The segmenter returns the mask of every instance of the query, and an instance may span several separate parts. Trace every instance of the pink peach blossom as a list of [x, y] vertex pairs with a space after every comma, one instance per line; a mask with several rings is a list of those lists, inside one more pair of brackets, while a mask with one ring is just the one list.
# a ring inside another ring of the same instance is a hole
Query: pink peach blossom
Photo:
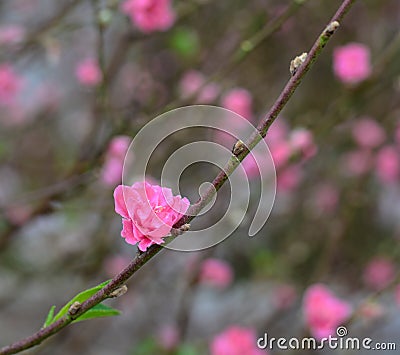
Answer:
[[19, 43], [22, 42], [25, 36], [25, 29], [17, 25], [5, 25], [0, 27], [0, 46], [5, 45], [14, 45]]
[[220, 288], [225, 288], [229, 286], [232, 282], [233, 278], [233, 272], [231, 266], [225, 261], [213, 258], [209, 258], [204, 261], [201, 265], [199, 279], [200, 283], [219, 287]]
[[206, 84], [206, 80], [203, 74], [195, 70], [191, 70], [186, 72], [181, 81], [179, 85], [180, 93], [183, 98], [190, 98], [195, 95], [195, 99], [197, 103], [202, 104], [208, 104], [214, 102], [218, 95], [219, 95], [220, 89], [218, 85], [214, 83], [210, 83]]
[[171, 0], [127, 0], [122, 3], [121, 10], [130, 18], [132, 23], [141, 31], [145, 33], [150, 33], [156, 31], [164, 31], [170, 28], [175, 23], [176, 16], [171, 4]]
[[370, 288], [377, 291], [380, 291], [387, 287], [395, 278], [395, 267], [393, 262], [383, 257], [377, 257], [369, 262], [364, 271], [363, 278], [365, 284]]
[[16, 73], [10, 64], [0, 64], [0, 106], [5, 105], [11, 105], [14, 101], [21, 88], [22, 84], [22, 80]]
[[251, 119], [252, 115], [252, 97], [249, 91], [241, 88], [236, 88], [227, 92], [223, 97], [221, 103], [223, 107], [236, 113], [247, 119]]
[[123, 165], [126, 153], [127, 153], [131, 140], [129, 136], [118, 136], [113, 138], [109, 144], [106, 154], [105, 161], [101, 171], [101, 180], [105, 186], [114, 186], [119, 183], [120, 183], [122, 179]]
[[152, 185], [146, 182], [137, 182], [131, 186], [126, 186], [120, 185], [114, 190], [115, 207], [115, 211], [122, 216], [123, 229], [121, 235], [128, 243], [133, 245], [138, 244], [138, 248], [142, 251], [144, 251], [153, 244], [160, 244], [164, 243], [163, 238], [169, 235], [172, 227], [186, 212], [190, 204], [188, 199], [180, 196], [174, 196], [171, 189], [161, 187], [157, 185]]
[[267, 353], [263, 350], [257, 348], [257, 341], [256, 332], [252, 329], [233, 325], [228, 328], [214, 338], [210, 345], [210, 351], [211, 355], [266, 355]]
[[354, 139], [358, 145], [362, 148], [374, 148], [378, 146], [384, 142], [386, 135], [384, 130], [374, 119], [366, 117], [368, 118], [359, 119], [354, 125], [352, 130], [352, 134]]
[[370, 53], [369, 48], [362, 44], [358, 43], [351, 43], [335, 49], [333, 55], [333, 67], [335, 75], [345, 84], [355, 84], [364, 80], [370, 76], [372, 71], [370, 60]]
[[338, 298], [325, 286], [321, 284], [316, 284], [309, 287], [305, 292], [303, 304], [303, 310], [306, 322], [310, 329], [312, 335], [319, 340], [330, 335], [336, 335], [335, 329], [349, 318], [353, 308], [346, 302]]
[[91, 58], [87, 58], [79, 62], [75, 70], [75, 73], [78, 80], [82, 85], [89, 87], [95, 86], [101, 82], [102, 78], [102, 74], [98, 64], [97, 60]]
[[357, 150], [351, 151], [344, 155], [342, 162], [343, 170], [346, 175], [354, 176], [358, 176], [366, 174], [372, 167], [373, 159], [371, 152], [367, 150], [362, 150], [361, 149]]
[[292, 131], [290, 135], [289, 141], [291, 146], [294, 151], [300, 153], [304, 159], [309, 159], [314, 156], [317, 152], [317, 148], [314, 142], [313, 135], [309, 130], [303, 128], [299, 128]]
[[376, 172], [379, 179], [384, 183], [392, 183], [398, 181], [400, 173], [400, 156], [398, 151], [395, 146], [386, 146], [381, 148], [377, 154], [376, 161]]

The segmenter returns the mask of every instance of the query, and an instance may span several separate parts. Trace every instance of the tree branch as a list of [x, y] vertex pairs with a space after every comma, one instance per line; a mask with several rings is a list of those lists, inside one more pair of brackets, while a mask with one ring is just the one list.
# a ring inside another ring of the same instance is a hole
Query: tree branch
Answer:
[[[213, 182], [213, 187], [209, 188], [203, 196], [191, 209], [191, 216], [184, 216], [175, 224], [174, 228], [177, 229], [189, 222], [205, 207], [214, 195], [221, 187], [236, 168], [263, 137], [265, 137], [269, 128], [291, 97], [312, 65], [318, 57], [333, 33], [334, 33], [338, 26], [336, 22], [340, 22], [356, 0], [344, 0], [342, 4], [325, 29], [317, 39], [308, 54], [305, 60], [288, 82], [278, 98], [264, 119], [262, 119], [257, 128], [258, 131], [250, 137], [245, 145], [246, 149], [236, 155], [232, 155], [224, 170], [219, 173]], [[163, 247], [159, 245], [152, 245], [146, 252], [138, 253], [135, 259], [108, 284], [94, 295], [84, 302], [74, 314], [68, 314], [49, 326], [26, 338], [15, 343], [0, 349], [0, 355], [5, 355], [14, 354], [39, 344], [44, 340], [64, 328], [77, 318], [93, 307], [109, 297], [111, 293], [121, 286], [136, 272], [152, 258], [161, 251]]]

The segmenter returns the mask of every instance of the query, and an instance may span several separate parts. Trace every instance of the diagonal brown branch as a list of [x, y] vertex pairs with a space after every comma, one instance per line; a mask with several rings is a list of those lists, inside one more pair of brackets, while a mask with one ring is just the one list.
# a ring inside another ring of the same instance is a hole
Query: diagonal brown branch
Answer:
[[[232, 155], [224, 170], [219, 173], [213, 182], [213, 188], [208, 189], [201, 199], [194, 206], [191, 212], [195, 215], [190, 216], [184, 216], [173, 228], [178, 228], [194, 219], [196, 213], [199, 213], [202, 209], [206, 205], [237, 167], [262, 138], [267, 134], [269, 128], [291, 97], [314, 62], [318, 57], [331, 36], [338, 27], [332, 23], [341, 21], [356, 0], [344, 0], [335, 15], [333, 16], [328, 25], [318, 37], [308, 54], [307, 58], [297, 71], [290, 79], [266, 116], [260, 122], [257, 128], [259, 131], [251, 136], [245, 144], [248, 148], [236, 156]], [[145, 252], [138, 254], [134, 260], [111, 281], [111, 282], [82, 304], [77, 312], [73, 314], [68, 314], [51, 325], [26, 338], [15, 343], [0, 349], [0, 355], [5, 355], [14, 354], [39, 344], [44, 340], [56, 333], [67, 326], [74, 320], [99, 303], [110, 297], [110, 294], [121, 286], [144, 265], [153, 257], [161, 251], [163, 247], [158, 245], [154, 245]]]

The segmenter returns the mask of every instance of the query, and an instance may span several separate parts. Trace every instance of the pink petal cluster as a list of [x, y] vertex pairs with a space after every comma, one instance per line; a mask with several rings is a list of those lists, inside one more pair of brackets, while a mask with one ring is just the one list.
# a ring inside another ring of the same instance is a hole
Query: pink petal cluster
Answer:
[[113, 138], [109, 144], [106, 154], [105, 161], [101, 173], [101, 180], [104, 185], [113, 187], [117, 184], [121, 182], [122, 178], [123, 167], [125, 156], [128, 150], [131, 141], [130, 137], [126, 136], [118, 136]]
[[25, 36], [25, 32], [24, 28], [21, 27], [16, 25], [6, 25], [0, 27], [0, 46], [5, 45], [14, 45], [19, 43], [22, 42]]
[[350, 316], [353, 308], [346, 302], [338, 298], [325, 286], [321, 284], [316, 284], [309, 287], [306, 291], [304, 296], [303, 309], [306, 322], [310, 329], [312, 336], [319, 340], [330, 335], [335, 336], [336, 334], [336, 328], [345, 322]]
[[369, 262], [364, 271], [363, 278], [364, 282], [367, 286], [373, 290], [380, 291], [384, 289], [394, 280], [395, 276], [395, 267], [392, 261], [382, 257], [378, 257]]
[[223, 107], [236, 113], [247, 119], [251, 119], [252, 115], [252, 97], [249, 91], [245, 89], [241, 88], [234, 88], [226, 93], [223, 97], [221, 103]]
[[396, 147], [389, 145], [390, 146], [385, 146], [378, 151], [376, 158], [376, 173], [379, 179], [384, 183], [392, 183], [398, 181], [400, 177], [400, 155]]
[[358, 120], [354, 125], [352, 130], [352, 134], [354, 139], [358, 145], [362, 148], [374, 148], [380, 145], [385, 141], [386, 135], [384, 130], [380, 124], [375, 120], [371, 118], [367, 117], [368, 118], [363, 118]]
[[359, 43], [351, 43], [335, 49], [333, 55], [333, 67], [335, 75], [345, 84], [356, 84], [368, 78], [371, 74], [370, 52], [368, 47]]
[[194, 96], [197, 103], [202, 104], [208, 104], [213, 102], [218, 96], [220, 92], [220, 89], [218, 85], [214, 83], [210, 83], [206, 84], [206, 79], [203, 74], [195, 70], [191, 70], [186, 72], [180, 82], [179, 87], [180, 93], [183, 98], [190, 98]]
[[138, 244], [138, 248], [142, 251], [144, 251], [153, 244], [160, 244], [164, 243], [163, 238], [169, 235], [172, 227], [186, 212], [190, 204], [188, 199], [180, 196], [174, 196], [171, 189], [161, 187], [157, 185], [152, 185], [146, 182], [138, 182], [130, 186], [119, 185], [114, 191], [115, 211], [122, 216], [123, 229], [121, 235], [128, 243], [133, 245]]
[[102, 78], [102, 74], [98, 63], [96, 59], [91, 58], [87, 58], [78, 63], [75, 70], [75, 74], [80, 84], [88, 87], [92, 87], [97, 85], [101, 82]]
[[130, 18], [132, 23], [141, 31], [145, 33], [150, 33], [156, 31], [164, 31], [170, 28], [174, 24], [176, 17], [175, 13], [172, 7], [171, 0], [127, 0], [122, 3], [122, 11]]
[[215, 286], [221, 288], [225, 288], [229, 286], [232, 282], [233, 278], [233, 272], [231, 266], [226, 262], [222, 260], [213, 258], [204, 260], [200, 268], [199, 282], [205, 284]]
[[0, 64], [0, 105], [8, 105], [12, 104], [15, 100], [20, 90], [22, 85], [22, 81], [20, 77], [16, 73], [10, 64]]
[[216, 336], [213, 340], [210, 345], [210, 351], [211, 355], [266, 355], [267, 353], [263, 350], [257, 348], [257, 340], [256, 333], [253, 329], [237, 326], [235, 325], [228, 328], [224, 331]]

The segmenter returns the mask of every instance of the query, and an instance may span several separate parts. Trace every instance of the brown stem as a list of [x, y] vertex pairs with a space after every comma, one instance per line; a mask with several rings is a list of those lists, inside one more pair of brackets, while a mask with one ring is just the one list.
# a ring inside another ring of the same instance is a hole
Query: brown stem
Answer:
[[[260, 123], [257, 127], [258, 131], [250, 137], [246, 145], [249, 149], [244, 149], [238, 156], [233, 155], [223, 170], [217, 176], [213, 182], [213, 187], [209, 188], [203, 196], [193, 207], [190, 212], [194, 215], [182, 217], [173, 228], [178, 228], [186, 223], [190, 222], [202, 209], [205, 206], [247, 155], [266, 134], [269, 128], [288, 101], [306, 74], [325, 46], [331, 36], [338, 27], [331, 24], [341, 21], [341, 20], [356, 0], [344, 0], [340, 7], [325, 29], [317, 39], [309, 52], [307, 57], [303, 64], [298, 68], [296, 73], [290, 79], [280, 95], [273, 105], [266, 117], [262, 119]], [[72, 315], [68, 314], [49, 326], [30, 336], [15, 343], [0, 349], [0, 355], [5, 355], [14, 354], [39, 344], [52, 335], [58, 332], [87, 311], [107, 298], [115, 290], [122, 285], [137, 271], [153, 257], [160, 252], [163, 247], [159, 245], [153, 245], [147, 251], [138, 254], [136, 258], [107, 285], [83, 303], [77, 312]]]

